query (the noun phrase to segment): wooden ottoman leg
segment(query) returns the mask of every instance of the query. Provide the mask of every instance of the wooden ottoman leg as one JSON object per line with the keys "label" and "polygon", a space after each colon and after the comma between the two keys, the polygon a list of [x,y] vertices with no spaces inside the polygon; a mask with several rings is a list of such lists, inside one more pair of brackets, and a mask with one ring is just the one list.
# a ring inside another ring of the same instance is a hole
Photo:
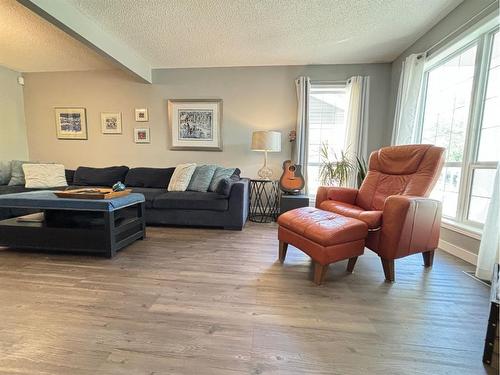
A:
{"label": "wooden ottoman leg", "polygon": [[357,256],[349,259],[347,267],[347,272],[352,273],[355,266],[356,262],[358,258]]}
{"label": "wooden ottoman leg", "polygon": [[424,265],[427,269],[427,267],[431,267],[433,265],[434,251],[433,249],[432,251],[424,252],[422,254],[424,261]]}
{"label": "wooden ottoman leg", "polygon": [[318,285],[320,285],[323,281],[326,274],[327,273],[328,265],[321,265],[320,263],[316,262],[314,264],[315,268],[314,269],[314,283]]}
{"label": "wooden ottoman leg", "polygon": [[390,282],[394,282],[395,280],[395,276],[394,259],[390,260],[385,259],[381,258],[381,260],[385,276],[386,281]]}
{"label": "wooden ottoman leg", "polygon": [[289,244],[282,241],[279,241],[279,260],[282,264],[284,261],[286,256],[288,245]]}

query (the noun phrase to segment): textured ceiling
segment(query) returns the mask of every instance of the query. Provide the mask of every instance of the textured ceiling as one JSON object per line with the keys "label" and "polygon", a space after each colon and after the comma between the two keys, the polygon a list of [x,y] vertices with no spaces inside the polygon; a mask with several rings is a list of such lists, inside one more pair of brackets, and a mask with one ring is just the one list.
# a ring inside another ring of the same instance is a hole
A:
{"label": "textured ceiling", "polygon": [[0,65],[22,72],[88,70],[107,69],[115,67],[106,59],[46,21],[42,19],[23,6],[12,0],[0,0]]}
{"label": "textured ceiling", "polygon": [[197,67],[312,64],[390,62],[460,3],[463,0],[65,0],[72,2],[84,13],[95,19],[107,31],[115,35],[134,49],[157,68],[172,67]]}

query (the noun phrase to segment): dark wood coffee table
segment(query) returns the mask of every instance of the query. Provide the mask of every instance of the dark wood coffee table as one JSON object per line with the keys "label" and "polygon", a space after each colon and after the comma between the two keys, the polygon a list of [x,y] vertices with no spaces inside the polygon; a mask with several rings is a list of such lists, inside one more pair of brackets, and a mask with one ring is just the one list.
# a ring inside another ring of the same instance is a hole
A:
{"label": "dark wood coffee table", "polygon": [[0,221],[0,245],[12,248],[57,251],[73,251],[85,253],[98,253],[109,258],[113,257],[117,251],[137,240],[145,238],[145,200],[143,194],[130,194],[126,196],[113,199],[94,200],[58,198],[52,191],[33,192],[4,195],[0,196],[0,207],[37,209],[43,212],[43,221],[39,222],[22,221],[18,218],[13,218]]}

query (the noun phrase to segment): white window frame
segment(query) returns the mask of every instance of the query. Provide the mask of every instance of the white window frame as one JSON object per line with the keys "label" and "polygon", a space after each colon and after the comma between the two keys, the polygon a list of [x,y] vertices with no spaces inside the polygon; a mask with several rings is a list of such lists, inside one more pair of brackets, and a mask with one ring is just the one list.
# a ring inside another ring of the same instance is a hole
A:
{"label": "white window frame", "polygon": [[475,66],[465,141],[464,155],[461,162],[446,162],[445,167],[462,167],[457,208],[456,219],[443,217],[443,226],[449,229],[459,228],[457,231],[479,239],[482,231],[483,224],[468,219],[472,188],[473,177],[475,169],[495,169],[498,162],[478,162],[477,157],[479,146],[484,105],[494,34],[499,31],[498,17],[489,20],[475,30],[464,35],[457,41],[439,51],[432,56],[428,56],[424,69],[424,73],[418,118],[418,142],[421,142],[422,137],[428,81],[430,71],[448,61],[472,46],[477,45]]}
{"label": "white window frame", "polygon": [[[311,81],[310,88],[311,92],[314,86],[314,88],[321,87],[335,89],[341,89],[346,90],[347,85],[347,81],[337,81],[333,82],[329,81]],[[316,196],[317,191],[309,191],[308,195],[311,200],[314,203]],[[317,167],[321,166],[321,162],[315,163],[317,162],[313,162],[311,163],[308,159],[307,167],[310,166],[317,166]],[[308,152],[309,150],[309,144],[308,142],[307,146]],[[309,117],[309,112],[308,115]]]}

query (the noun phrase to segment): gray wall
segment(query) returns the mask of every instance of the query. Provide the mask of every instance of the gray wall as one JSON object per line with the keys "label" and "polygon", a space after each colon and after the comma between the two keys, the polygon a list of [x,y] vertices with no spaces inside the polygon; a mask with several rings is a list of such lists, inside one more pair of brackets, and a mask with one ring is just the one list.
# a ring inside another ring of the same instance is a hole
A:
{"label": "gray wall", "polygon": [[[384,138],[390,141],[392,135],[394,114],[397,92],[403,59],[404,60],[409,54],[423,52],[440,42],[458,29],[476,15],[491,4],[495,3],[497,5],[491,10],[498,12],[498,0],[465,0],[442,20],[398,57],[392,64],[391,83],[389,105],[389,113],[388,124]],[[441,239],[475,254],[477,254],[479,248],[480,240],[475,239],[451,230],[443,228],[441,234]],[[474,21],[476,22],[489,13],[484,13]],[[469,25],[472,26],[474,22]]]}
{"label": "gray wall", "polygon": [[18,84],[17,78],[22,74],[0,66],[0,160],[20,159],[25,160],[28,158],[28,148],[24,113],[23,90],[22,86]]}
{"label": "gray wall", "polygon": [[[314,80],[344,80],[353,75],[369,75],[371,79],[369,118],[369,150],[375,149],[388,142],[384,137],[388,122],[387,114],[391,68],[390,64],[290,66],[268,67],[183,69],[160,69],[153,72],[153,85],[141,84],[121,71],[37,73],[25,74],[25,110],[31,159],[60,162],[71,168],[84,164],[98,166],[121,164],[133,166],[172,166],[181,162],[216,163],[223,165],[240,167],[244,175],[254,177],[263,162],[263,154],[249,151],[251,134],[254,129],[271,129],[281,131],[283,136],[282,153],[270,154],[270,163],[276,174],[281,175],[281,162],[290,157],[290,145],[286,138],[289,131],[295,127],[297,105],[294,81],[297,76],[308,75]],[[223,152],[169,151],[167,144],[167,100],[173,98],[223,98]],[[87,108],[89,139],[85,141],[67,140],[58,140],[55,133],[54,110],[55,106],[78,106]],[[102,135],[100,129],[100,114],[104,111],[122,111],[123,135]],[[151,130],[151,144],[133,144],[133,127],[148,125]],[[150,122],[137,124],[134,119],[134,108],[149,107]]]}

